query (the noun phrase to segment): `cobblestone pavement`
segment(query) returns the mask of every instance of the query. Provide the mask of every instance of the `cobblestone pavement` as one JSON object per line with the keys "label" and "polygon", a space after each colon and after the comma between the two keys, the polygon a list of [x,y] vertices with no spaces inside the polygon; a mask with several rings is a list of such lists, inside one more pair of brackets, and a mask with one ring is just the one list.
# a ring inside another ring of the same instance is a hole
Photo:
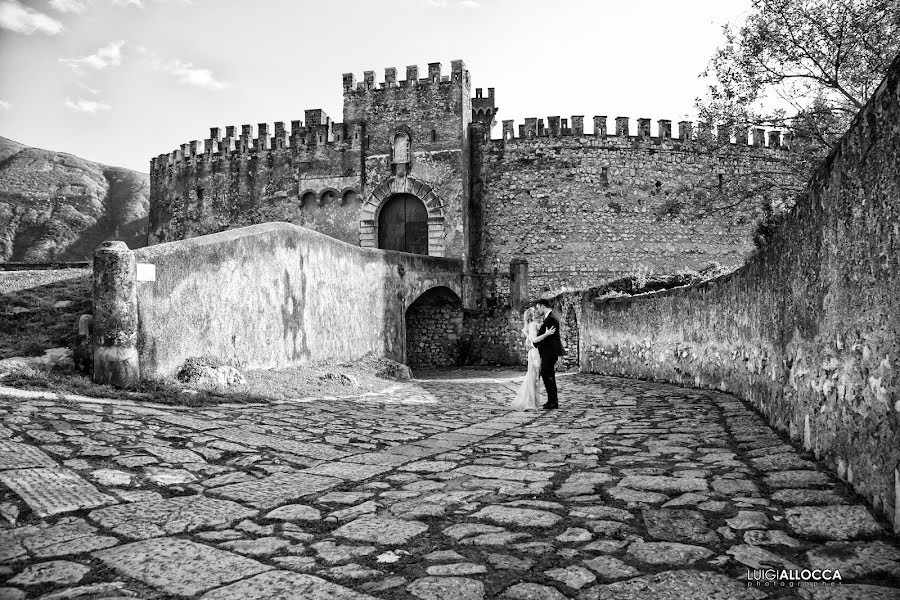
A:
{"label": "cobblestone pavement", "polygon": [[[0,398],[0,514],[0,599],[201,598],[205,600],[340,599],[367,598],[441,600],[500,598],[512,600],[697,598],[726,600],[771,597],[883,599],[900,597],[900,547],[881,522],[839,482],[778,436],[741,402],[725,394],[589,375],[562,376],[560,411],[521,413],[505,409],[517,386],[512,372],[470,372],[400,385],[383,394],[308,402],[181,409],[115,402]],[[835,586],[747,588],[748,568],[839,569],[843,584]]]}

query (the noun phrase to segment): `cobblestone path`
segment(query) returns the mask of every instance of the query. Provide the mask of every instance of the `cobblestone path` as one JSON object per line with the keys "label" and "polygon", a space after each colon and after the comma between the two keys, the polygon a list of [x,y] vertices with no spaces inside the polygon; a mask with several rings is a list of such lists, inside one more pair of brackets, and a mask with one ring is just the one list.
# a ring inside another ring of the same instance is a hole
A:
{"label": "cobblestone path", "polygon": [[[69,401],[5,397],[0,400],[0,599],[199,598],[206,600],[339,599],[444,600],[498,598],[514,600],[699,598],[731,600],[767,598],[900,598],[900,550],[897,539],[840,483],[779,437],[743,404],[729,395],[590,375],[562,376],[560,411],[517,414],[504,408],[516,390],[515,373],[467,372],[462,376],[405,383],[384,394],[306,402],[186,409],[97,401]],[[841,586],[747,588],[748,569],[773,567],[839,569]]]}

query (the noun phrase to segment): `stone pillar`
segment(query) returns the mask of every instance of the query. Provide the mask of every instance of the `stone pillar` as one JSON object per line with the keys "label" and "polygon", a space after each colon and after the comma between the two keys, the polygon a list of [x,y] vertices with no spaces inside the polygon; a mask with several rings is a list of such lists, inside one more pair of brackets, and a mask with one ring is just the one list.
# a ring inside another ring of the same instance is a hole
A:
{"label": "stone pillar", "polygon": [[521,312],[523,305],[528,299],[528,264],[527,260],[517,258],[510,261],[510,303],[513,310],[517,312]]}
{"label": "stone pillar", "polygon": [[137,347],[137,330],[136,263],[134,254],[123,241],[109,241],[102,244],[94,254],[93,279],[94,330],[93,338],[94,358],[93,382],[111,385],[118,387],[135,387],[139,380],[139,371]]}

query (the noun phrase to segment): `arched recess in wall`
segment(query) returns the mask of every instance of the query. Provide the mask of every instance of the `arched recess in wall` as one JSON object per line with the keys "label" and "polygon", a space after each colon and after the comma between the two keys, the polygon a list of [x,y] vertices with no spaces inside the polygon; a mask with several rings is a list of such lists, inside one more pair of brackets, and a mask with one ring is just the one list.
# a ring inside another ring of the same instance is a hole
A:
{"label": "arched recess in wall", "polygon": [[458,365],[460,356],[460,341],[463,324],[463,311],[461,297],[449,287],[439,286],[428,289],[410,304],[405,313],[405,363],[413,369],[425,369]]}
{"label": "arched recess in wall", "polygon": [[360,198],[355,188],[345,188],[341,193],[341,203],[345,205],[350,204]]}
{"label": "arched recess in wall", "polygon": [[390,198],[399,194],[409,194],[421,200],[427,210],[427,224],[428,256],[445,257],[444,232],[444,224],[445,218],[443,201],[435,192],[432,187],[412,177],[390,177],[377,186],[368,194],[362,207],[359,231],[361,247],[378,248],[378,217],[381,210]]}
{"label": "arched recess in wall", "polygon": [[318,196],[318,205],[321,206],[334,203],[340,196],[339,192],[334,188],[329,187],[323,189]]}
{"label": "arched recess in wall", "polygon": [[307,207],[316,203],[318,199],[318,195],[315,191],[310,189],[306,189],[299,194],[300,201],[300,205]]}

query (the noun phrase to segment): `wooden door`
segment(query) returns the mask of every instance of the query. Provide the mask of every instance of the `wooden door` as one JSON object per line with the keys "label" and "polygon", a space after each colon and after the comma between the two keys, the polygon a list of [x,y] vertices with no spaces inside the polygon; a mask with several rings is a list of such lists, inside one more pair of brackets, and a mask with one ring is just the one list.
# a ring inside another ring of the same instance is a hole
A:
{"label": "wooden door", "polygon": [[420,199],[410,194],[401,194],[390,198],[382,209],[379,216],[379,248],[428,255],[428,234],[427,209]]}

